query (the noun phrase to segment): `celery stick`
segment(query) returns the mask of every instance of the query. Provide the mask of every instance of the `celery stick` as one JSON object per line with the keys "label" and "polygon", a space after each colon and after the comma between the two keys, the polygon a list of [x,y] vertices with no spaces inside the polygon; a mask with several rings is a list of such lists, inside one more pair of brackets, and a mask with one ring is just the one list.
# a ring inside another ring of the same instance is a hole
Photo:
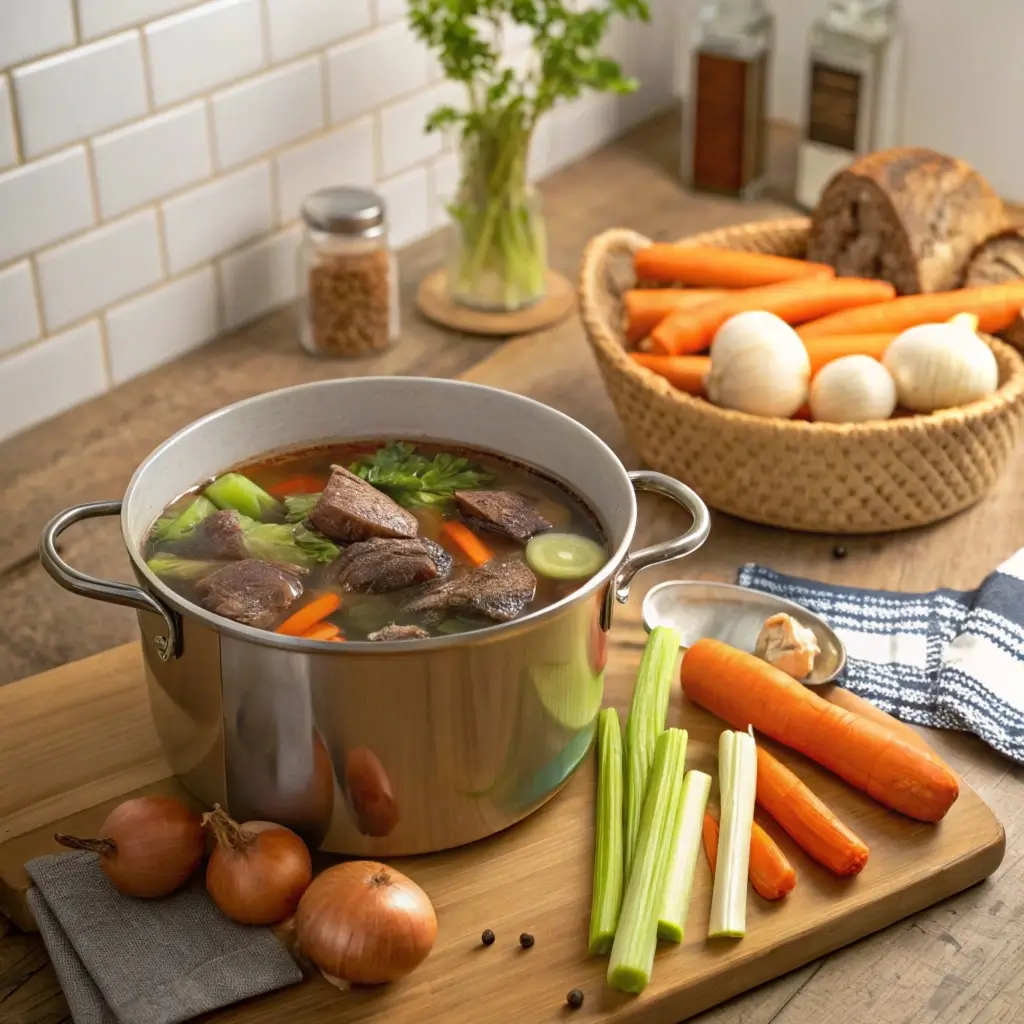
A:
{"label": "celery stick", "polygon": [[667,729],[658,737],[643,808],[633,869],[629,874],[619,922],[612,948],[607,977],[610,986],[621,991],[639,994],[650,981],[657,941],[657,910],[669,858],[673,827],[677,816],[684,769],[687,733],[678,729]]}
{"label": "celery stick", "polygon": [[711,776],[696,770],[686,772],[679,799],[680,804],[674,829],[665,880],[659,904],[658,917],[658,937],[678,943],[682,941],[701,841],[703,820],[711,787]]}
{"label": "celery stick", "polygon": [[719,777],[721,812],[720,823],[720,838],[714,880],[708,938],[734,937],[741,938],[745,933],[749,856],[756,790],[756,747],[752,734],[740,732],[722,731],[719,743]]}
{"label": "celery stick", "polygon": [[592,954],[601,954],[610,952],[619,918],[624,885],[623,870],[623,819],[622,815],[623,757],[620,723],[617,710],[606,707],[598,715],[598,790],[595,829],[595,850],[592,903],[589,938],[589,949]]}
{"label": "celery stick", "polygon": [[279,508],[279,504],[275,498],[242,474],[231,472],[221,476],[205,488],[204,496],[220,509],[234,509],[255,520],[261,520],[266,512]]}
{"label": "celery stick", "polygon": [[672,681],[674,677],[681,641],[680,634],[674,628],[658,626],[651,631],[644,650],[635,684],[626,726],[625,745],[624,818],[624,877],[629,878],[636,846],[647,781],[658,736],[664,730]]}

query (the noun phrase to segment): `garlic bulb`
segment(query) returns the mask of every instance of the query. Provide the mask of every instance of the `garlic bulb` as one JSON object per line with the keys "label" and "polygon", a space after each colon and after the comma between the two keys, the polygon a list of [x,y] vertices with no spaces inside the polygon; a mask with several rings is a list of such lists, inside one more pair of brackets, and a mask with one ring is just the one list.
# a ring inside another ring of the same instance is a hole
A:
{"label": "garlic bulb", "polygon": [[850,355],[832,361],[820,369],[811,383],[809,401],[812,417],[816,421],[836,423],[854,423],[888,419],[896,408],[897,401],[896,386],[889,371],[874,358],[864,355]]}
{"label": "garlic bulb", "polygon": [[719,406],[761,416],[789,418],[806,402],[810,367],[807,350],[796,332],[779,317],[764,311],[749,311],[734,315],[719,328],[710,347],[711,367],[705,379],[705,389],[710,401]]}
{"label": "garlic bulb", "polygon": [[955,317],[950,322],[917,325],[902,332],[887,347],[882,361],[894,379],[900,406],[922,413],[968,404],[994,392],[998,386],[998,366],[992,351],[974,332],[971,317]]}

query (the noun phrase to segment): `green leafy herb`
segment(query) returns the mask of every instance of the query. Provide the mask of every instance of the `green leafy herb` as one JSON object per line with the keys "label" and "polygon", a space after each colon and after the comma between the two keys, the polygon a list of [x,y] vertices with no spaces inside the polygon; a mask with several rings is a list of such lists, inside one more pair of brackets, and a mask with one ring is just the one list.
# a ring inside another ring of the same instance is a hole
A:
{"label": "green leafy herb", "polygon": [[[409,0],[409,18],[413,33],[435,52],[448,79],[465,87],[466,104],[441,106],[427,121],[427,131],[455,131],[460,133],[463,159],[461,184],[450,211],[461,232],[462,250],[455,271],[455,293],[483,304],[515,309],[544,295],[547,246],[543,226],[529,201],[527,170],[530,143],[539,119],[560,101],[575,99],[588,90],[621,93],[634,91],[638,83],[624,74],[617,62],[602,54],[602,43],[613,17],[650,20],[648,0],[598,0],[576,4],[568,0]],[[505,35],[515,26],[532,36],[531,58],[523,67],[512,67],[505,54]]]}
{"label": "green leafy herb", "polygon": [[442,506],[452,502],[455,491],[477,488],[492,481],[494,477],[464,457],[443,453],[430,458],[416,452],[415,445],[403,442],[391,442],[373,454],[357,461],[350,466],[350,471],[387,494],[398,503],[407,507],[423,507]]}

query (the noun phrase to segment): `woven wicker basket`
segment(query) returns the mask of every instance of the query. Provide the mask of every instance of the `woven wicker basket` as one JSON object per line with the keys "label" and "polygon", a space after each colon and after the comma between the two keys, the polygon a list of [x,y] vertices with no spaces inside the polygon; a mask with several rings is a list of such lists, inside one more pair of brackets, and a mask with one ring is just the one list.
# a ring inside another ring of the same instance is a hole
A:
{"label": "woven wicker basket", "polygon": [[[617,229],[599,235],[587,246],[581,270],[580,297],[581,316],[610,396],[637,452],[649,466],[687,482],[713,508],[753,522],[810,532],[861,534],[906,529],[937,521],[973,505],[995,483],[1020,435],[1024,413],[1024,361],[1016,351],[996,339],[989,339],[1000,368],[1000,388],[994,395],[962,408],[868,424],[838,425],[762,418],[719,408],[674,389],[668,382],[627,358],[624,344],[622,294],[635,283],[632,254],[651,241],[633,231]],[[797,257],[804,255],[809,220],[801,218],[748,224],[690,237],[682,242]]]}

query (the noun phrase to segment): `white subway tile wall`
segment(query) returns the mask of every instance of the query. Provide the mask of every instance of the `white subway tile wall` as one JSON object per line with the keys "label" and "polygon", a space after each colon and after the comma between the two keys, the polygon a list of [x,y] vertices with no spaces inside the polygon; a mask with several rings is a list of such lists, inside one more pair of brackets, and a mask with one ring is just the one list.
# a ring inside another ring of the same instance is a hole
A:
{"label": "white subway tile wall", "polygon": [[28,261],[21,261],[10,266],[0,273],[0,338],[0,354],[18,347],[39,337],[41,332],[38,309],[34,292],[31,267]]}
{"label": "white subway tile wall", "polygon": [[7,77],[0,75],[0,171],[17,163],[18,157],[10,86]]}
{"label": "white subway tile wall", "polygon": [[[296,297],[299,203],[312,191],[335,183],[376,187],[388,205],[393,243],[401,247],[446,224],[445,206],[458,184],[459,162],[450,140],[423,132],[423,119],[436,105],[461,99],[405,24],[406,0],[0,0],[0,441],[176,357]],[[655,0],[655,24],[617,33],[610,48],[644,84],[638,98],[586,98],[560,108],[540,124],[531,156],[530,174],[535,180],[579,158],[673,99],[671,0]],[[518,64],[526,57],[528,34],[506,36],[508,59]]]}
{"label": "white subway tile wall", "polygon": [[48,331],[64,327],[160,280],[162,271],[156,212],[148,209],[103,226],[39,254],[36,261],[45,323]]}
{"label": "white subway tile wall", "polygon": [[215,275],[212,266],[205,266],[108,310],[105,317],[107,343],[112,381],[116,385],[169,361],[214,338],[221,327]]}
{"label": "white subway tile wall", "polygon": [[13,79],[25,157],[30,158],[144,115],[148,111],[141,42],[137,33],[129,32],[47,58],[14,71]]}
{"label": "white subway tile wall", "polygon": [[154,201],[210,177],[213,171],[206,103],[194,101],[93,139],[92,147],[101,217],[109,218],[142,204]]}

